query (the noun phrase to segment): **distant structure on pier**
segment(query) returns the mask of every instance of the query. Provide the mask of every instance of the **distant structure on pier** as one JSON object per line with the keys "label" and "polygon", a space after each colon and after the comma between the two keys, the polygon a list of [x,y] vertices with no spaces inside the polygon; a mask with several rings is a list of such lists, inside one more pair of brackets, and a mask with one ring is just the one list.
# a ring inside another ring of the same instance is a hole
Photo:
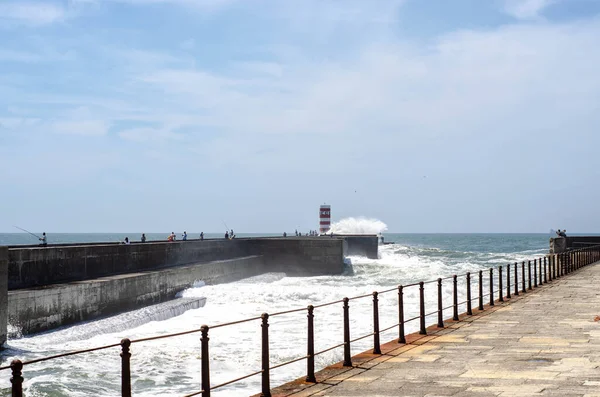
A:
{"label": "distant structure on pier", "polygon": [[331,209],[330,205],[325,204],[320,206],[319,215],[319,232],[322,234],[329,232],[329,231],[331,227]]}

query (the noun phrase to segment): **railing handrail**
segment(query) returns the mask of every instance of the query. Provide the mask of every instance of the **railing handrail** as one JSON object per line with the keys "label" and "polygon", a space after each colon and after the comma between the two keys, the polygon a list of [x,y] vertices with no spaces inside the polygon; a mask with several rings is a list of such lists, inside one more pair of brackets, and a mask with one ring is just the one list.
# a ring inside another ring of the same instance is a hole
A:
{"label": "railing handrail", "polygon": [[[420,334],[426,335],[425,318],[438,314],[438,327],[443,328],[443,312],[454,308],[453,320],[458,321],[458,306],[467,304],[467,315],[472,315],[470,306],[473,301],[479,300],[479,310],[483,310],[483,297],[490,297],[489,306],[494,306],[494,267],[489,269],[489,293],[483,294],[483,268],[473,273],[479,275],[479,280],[472,280],[470,272],[427,281],[398,286],[398,287],[338,300],[304,308],[292,309],[271,314],[264,313],[260,316],[208,326],[204,325],[198,328],[180,332],[131,340],[125,339],[118,343],[74,351],[25,361],[15,360],[9,365],[0,367],[0,371],[11,368],[13,372],[13,390],[21,390],[23,379],[20,372],[23,366],[64,357],[108,349],[120,346],[124,349],[121,355],[123,359],[123,395],[131,396],[129,365],[129,348],[131,344],[201,332],[202,349],[203,389],[187,396],[197,395],[210,396],[210,391],[259,374],[263,374],[263,396],[270,396],[269,371],[306,359],[313,362],[313,368],[308,370],[307,381],[314,381],[314,356],[344,346],[344,366],[351,366],[350,343],[374,336],[374,354],[380,354],[379,334],[400,325],[399,343],[405,343],[404,324],[420,318]],[[286,362],[271,366],[269,362],[268,345],[268,319],[275,316],[308,311],[309,325],[309,346],[311,338],[313,309],[343,303],[344,311],[344,342],[316,353],[309,348],[309,353]],[[262,319],[263,337],[263,368],[259,371],[222,383],[211,388],[208,384],[208,372],[204,375],[204,365],[208,369],[208,329],[230,326]],[[531,260],[521,262],[521,280],[524,294],[532,289],[532,282],[535,281],[533,287],[537,287],[600,259],[600,244],[559,254],[550,254]],[[348,301],[373,297],[373,332],[350,339]],[[378,295],[397,290],[399,297],[400,321],[382,330],[379,329],[378,303]],[[419,286],[420,292],[420,315],[405,320],[402,295],[405,288]],[[436,282],[438,286],[438,310],[425,314],[424,303],[424,285]],[[510,269],[513,263],[507,265],[506,297],[510,298],[511,287],[515,288],[514,296],[519,295],[518,262],[514,262],[515,271],[513,284],[510,278]],[[442,281],[453,279],[453,305],[443,307],[442,294]],[[467,301],[457,302],[457,277],[466,277],[467,291]],[[504,294],[502,276],[503,265],[498,267],[498,286],[499,302],[503,302]],[[479,285],[479,293],[471,298],[470,287],[472,281]],[[532,281],[531,263],[533,263],[535,279]],[[125,373],[129,379],[125,382]],[[526,263],[528,278],[525,271]]]}

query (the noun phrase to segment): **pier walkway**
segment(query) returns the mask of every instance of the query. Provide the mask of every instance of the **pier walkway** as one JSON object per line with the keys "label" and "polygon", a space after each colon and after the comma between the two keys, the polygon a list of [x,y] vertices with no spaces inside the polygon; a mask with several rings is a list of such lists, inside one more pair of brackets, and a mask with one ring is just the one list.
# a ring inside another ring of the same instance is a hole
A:
{"label": "pier walkway", "polygon": [[296,397],[321,396],[367,396],[371,397],[390,396],[592,396],[600,396],[600,295],[600,261],[573,273],[501,303],[470,316],[461,316],[460,322],[447,322],[447,328],[437,330],[430,327],[427,336],[413,335],[405,346],[394,341],[381,346],[383,355],[362,354],[362,360],[353,359],[354,367],[333,366],[318,374],[319,383],[302,390],[273,390],[273,396],[290,395]]}

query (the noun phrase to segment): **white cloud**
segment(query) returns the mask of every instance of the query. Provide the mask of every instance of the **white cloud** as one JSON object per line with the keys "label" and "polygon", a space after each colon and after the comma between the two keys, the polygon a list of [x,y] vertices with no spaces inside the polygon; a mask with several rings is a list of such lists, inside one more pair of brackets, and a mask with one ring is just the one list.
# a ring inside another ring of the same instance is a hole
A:
{"label": "white cloud", "polygon": [[45,2],[13,2],[0,3],[0,20],[4,19],[17,22],[24,23],[30,25],[41,25],[50,24],[64,19],[66,15],[66,10],[57,4]]}
{"label": "white cloud", "polygon": [[132,128],[134,129],[129,129],[119,132],[119,136],[123,139],[136,142],[145,143],[163,143],[171,141],[181,141],[182,137],[181,135],[172,132],[164,129],[142,128]]}
{"label": "white cloud", "polygon": [[560,0],[505,0],[505,11],[509,14],[519,19],[535,19],[539,18],[543,10],[549,6],[555,3]]}
{"label": "white cloud", "polygon": [[36,54],[28,52],[18,51],[6,49],[0,49],[0,61],[9,62],[18,62],[29,63],[36,62],[42,59],[39,54]]}
{"label": "white cloud", "polygon": [[91,136],[102,136],[107,134],[109,125],[106,121],[100,120],[70,121],[59,121],[51,123],[48,129],[56,133],[72,135]]}

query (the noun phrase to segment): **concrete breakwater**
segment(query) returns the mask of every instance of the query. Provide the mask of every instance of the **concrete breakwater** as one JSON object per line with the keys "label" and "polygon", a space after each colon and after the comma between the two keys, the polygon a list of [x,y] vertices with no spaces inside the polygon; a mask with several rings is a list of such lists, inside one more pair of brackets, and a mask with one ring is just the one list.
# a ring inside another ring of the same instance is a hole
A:
{"label": "concrete breakwater", "polygon": [[600,244],[600,236],[571,236],[569,237],[558,237],[550,238],[550,253],[557,254],[576,249],[580,249]]}
{"label": "concrete breakwater", "polygon": [[[152,242],[127,245],[109,244],[12,247],[4,250],[4,262],[0,253],[0,268],[6,269],[4,279],[6,286],[0,293],[6,300],[0,300],[0,322],[8,320],[25,334],[101,317],[172,299],[180,291],[189,287],[198,279],[210,284],[228,282],[269,272],[282,272],[290,276],[308,276],[342,274],[344,253],[359,254],[372,257],[377,255],[377,236],[337,236],[311,238],[256,238],[225,240],[195,240],[176,242]],[[5,326],[0,334],[6,335]]]}

